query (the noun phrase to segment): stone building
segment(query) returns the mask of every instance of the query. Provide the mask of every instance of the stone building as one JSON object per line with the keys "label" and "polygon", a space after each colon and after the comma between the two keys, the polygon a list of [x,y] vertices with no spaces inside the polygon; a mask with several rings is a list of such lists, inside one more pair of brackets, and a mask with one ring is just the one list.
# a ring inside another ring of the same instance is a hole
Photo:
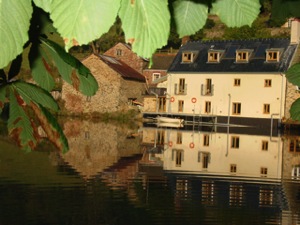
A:
{"label": "stone building", "polygon": [[150,86],[148,87],[155,87],[157,86],[157,82],[154,82],[157,80],[167,75],[167,71],[170,66],[176,55],[176,52],[172,51],[174,52],[159,52],[154,54],[152,58],[152,63],[151,67],[147,68],[143,70],[143,75],[145,76],[147,84]]}
{"label": "stone building", "polygon": [[143,70],[148,67],[149,60],[140,57],[135,53],[131,50],[131,46],[127,44],[123,43],[117,43],[117,44],[105,52],[104,55],[113,57],[117,59],[122,61],[140,73],[143,73]]}
{"label": "stone building", "polygon": [[98,83],[99,89],[95,95],[91,97],[88,97],[75,90],[73,87],[66,83],[63,84],[62,91],[62,98],[65,102],[65,110],[70,114],[79,115],[85,113],[85,114],[98,113],[114,112],[128,110],[134,100],[141,102],[143,101],[142,95],[145,91],[145,80],[144,76],[123,62],[115,58],[108,56],[92,54],[83,60],[82,63],[89,68],[91,72],[94,76]]}

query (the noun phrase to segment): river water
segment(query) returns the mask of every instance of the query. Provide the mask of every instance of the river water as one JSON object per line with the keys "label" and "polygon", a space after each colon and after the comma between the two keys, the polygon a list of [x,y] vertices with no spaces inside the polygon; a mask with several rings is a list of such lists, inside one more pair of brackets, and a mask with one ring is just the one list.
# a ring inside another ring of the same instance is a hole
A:
{"label": "river water", "polygon": [[150,126],[136,126],[128,127],[117,124],[76,120],[64,120],[63,129],[69,140],[70,150],[63,155],[49,144],[45,143],[34,152],[26,153],[17,148],[3,137],[0,141],[0,225],[36,224],[57,225],[123,225],[194,224],[247,224],[251,225],[274,224],[284,224],[289,225],[300,224],[299,214],[300,206],[300,137],[296,135],[281,135],[274,131],[241,127],[237,128],[219,127],[174,128]]}

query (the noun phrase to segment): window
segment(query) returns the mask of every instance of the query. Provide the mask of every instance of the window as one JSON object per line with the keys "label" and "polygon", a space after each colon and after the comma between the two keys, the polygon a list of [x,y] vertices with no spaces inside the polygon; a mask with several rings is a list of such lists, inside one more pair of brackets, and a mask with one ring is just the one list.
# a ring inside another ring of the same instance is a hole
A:
{"label": "window", "polygon": [[261,175],[263,176],[267,176],[268,170],[269,169],[265,167],[261,167],[260,172]]}
{"label": "window", "polygon": [[264,151],[268,151],[268,141],[263,140],[262,143],[262,150]]}
{"label": "window", "polygon": [[165,132],[162,130],[158,130],[156,139],[156,143],[159,144],[164,144],[165,140]]}
{"label": "window", "polygon": [[202,167],[203,169],[207,169],[208,167],[208,166],[210,159],[210,154],[208,153],[202,153]]}
{"label": "window", "polygon": [[231,148],[239,148],[239,145],[240,141],[238,136],[232,136],[231,139]]}
{"label": "window", "polygon": [[183,150],[175,150],[175,166],[177,167],[181,167],[183,159]]}
{"label": "window", "polygon": [[90,139],[90,132],[89,131],[85,131],[85,139]]}
{"label": "window", "polygon": [[182,55],[182,62],[185,63],[190,63],[194,61],[195,57],[195,53],[193,52],[183,52]]}
{"label": "window", "polygon": [[295,179],[299,180],[300,176],[300,166],[293,166],[291,174],[291,178],[294,179]]}
{"label": "window", "polygon": [[270,50],[266,50],[266,61],[269,62],[279,62],[280,56],[280,54],[281,50],[279,49],[268,49]]}
{"label": "window", "polygon": [[264,87],[271,87],[272,85],[272,80],[270,79],[265,79],[264,82]]}
{"label": "window", "polygon": [[289,152],[293,152],[300,153],[300,141],[296,139],[293,139],[289,141]]}
{"label": "window", "polygon": [[232,173],[236,173],[237,171],[237,165],[235,164],[231,164],[230,167],[230,172]]}
{"label": "window", "polygon": [[230,205],[241,206],[243,203],[243,186],[238,184],[230,184],[229,191],[229,203]]}
{"label": "window", "polygon": [[241,84],[241,80],[239,79],[234,79],[234,86],[240,86]]}
{"label": "window", "polygon": [[117,49],[116,52],[117,57],[118,56],[122,56],[122,49]]}
{"label": "window", "polygon": [[178,144],[182,144],[182,132],[177,132],[177,136],[176,143]]}
{"label": "window", "polygon": [[203,137],[203,146],[209,146],[209,135],[208,134],[204,134]]}
{"label": "window", "polygon": [[248,62],[251,54],[253,50],[243,49],[245,50],[237,50],[236,53],[236,62]]}
{"label": "window", "polygon": [[273,205],[274,194],[273,190],[269,189],[265,189],[261,188],[259,192],[259,206],[268,206]]}
{"label": "window", "polygon": [[161,76],[161,74],[159,73],[153,73],[152,76],[152,81],[153,81],[160,78]]}
{"label": "window", "polygon": [[212,79],[206,79],[206,95],[210,95],[212,92]]}
{"label": "window", "polygon": [[91,96],[87,96],[86,99],[87,102],[91,102],[91,98],[93,98]]}
{"label": "window", "polygon": [[263,113],[265,114],[269,114],[270,112],[270,104],[264,104],[263,107]]}
{"label": "window", "polygon": [[179,94],[184,94],[185,92],[185,79],[181,78],[180,80],[179,78]]}
{"label": "window", "polygon": [[222,56],[222,54],[225,52],[222,50],[209,50],[208,53],[208,62],[211,63],[216,63],[220,62],[220,60]]}
{"label": "window", "polygon": [[212,96],[213,94],[213,88],[212,79],[208,78],[207,80],[206,78],[205,84],[201,84],[201,95],[208,96]]}
{"label": "window", "polygon": [[186,196],[185,195],[187,194],[188,190],[188,180],[178,179],[176,181],[176,195]]}
{"label": "window", "polygon": [[184,106],[184,101],[183,100],[179,100],[178,103],[178,112],[183,112]]}
{"label": "window", "polygon": [[209,52],[208,55],[208,62],[219,62],[219,53],[217,52]]}
{"label": "window", "polygon": [[187,91],[187,86],[185,82],[185,79],[184,78],[180,78],[179,81],[179,83],[176,83],[175,86],[174,93],[178,95],[185,95]]}
{"label": "window", "polygon": [[159,110],[161,112],[166,112],[166,97],[158,97],[159,105],[158,111]]}
{"label": "window", "polygon": [[236,115],[240,115],[241,113],[241,103],[233,103],[233,105],[232,114]]}
{"label": "window", "polygon": [[211,113],[211,102],[210,101],[206,101],[205,104],[205,113]]}
{"label": "window", "polygon": [[202,182],[201,195],[202,199],[202,203],[211,205],[212,204],[214,203],[214,199],[216,194],[215,193],[214,183],[212,182],[208,182],[204,181]]}

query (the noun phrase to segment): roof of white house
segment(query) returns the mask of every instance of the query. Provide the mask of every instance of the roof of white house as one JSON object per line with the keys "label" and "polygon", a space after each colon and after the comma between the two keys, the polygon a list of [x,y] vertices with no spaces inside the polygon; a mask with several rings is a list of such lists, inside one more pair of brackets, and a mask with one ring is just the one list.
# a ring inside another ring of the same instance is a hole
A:
{"label": "roof of white house", "polygon": [[251,40],[227,40],[207,41],[189,42],[182,46],[168,70],[168,72],[180,72],[201,73],[205,72],[218,73],[236,72],[241,73],[254,73],[285,72],[288,68],[292,59],[297,46],[290,44],[290,39],[255,39]]}

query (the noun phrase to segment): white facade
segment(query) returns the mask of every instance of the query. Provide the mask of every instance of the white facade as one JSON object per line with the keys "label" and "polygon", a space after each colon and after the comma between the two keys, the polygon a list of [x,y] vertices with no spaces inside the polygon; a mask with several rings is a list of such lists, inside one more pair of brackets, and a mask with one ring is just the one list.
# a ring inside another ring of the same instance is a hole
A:
{"label": "white facade", "polygon": [[[282,178],[282,157],[283,143],[280,137],[275,137],[270,140],[270,136],[237,134],[229,133],[197,132],[178,130],[158,130],[149,128],[143,130],[143,140],[148,144],[150,140],[157,143],[164,144],[164,150],[161,155],[157,154],[156,157],[163,161],[163,170],[170,172],[195,174],[212,176],[228,176],[247,179],[273,179],[277,180]],[[155,140],[156,136],[160,140]],[[163,139],[164,143],[160,143]]]}
{"label": "white facade", "polygon": [[[271,118],[272,115],[282,119],[284,112],[284,108],[286,81],[285,75],[279,73],[269,74],[238,74],[220,73],[216,74],[184,73],[170,73],[168,79],[167,92],[169,95],[167,106],[167,112],[177,114],[215,115],[220,116],[232,116],[258,118]],[[178,88],[183,78],[184,82],[184,91],[178,92]],[[236,103],[240,103],[240,111],[235,111]],[[266,105],[269,105],[269,109],[265,109]],[[271,82],[267,86],[265,82]],[[209,93],[206,93],[207,88]],[[210,104],[210,110],[208,104]]]}

